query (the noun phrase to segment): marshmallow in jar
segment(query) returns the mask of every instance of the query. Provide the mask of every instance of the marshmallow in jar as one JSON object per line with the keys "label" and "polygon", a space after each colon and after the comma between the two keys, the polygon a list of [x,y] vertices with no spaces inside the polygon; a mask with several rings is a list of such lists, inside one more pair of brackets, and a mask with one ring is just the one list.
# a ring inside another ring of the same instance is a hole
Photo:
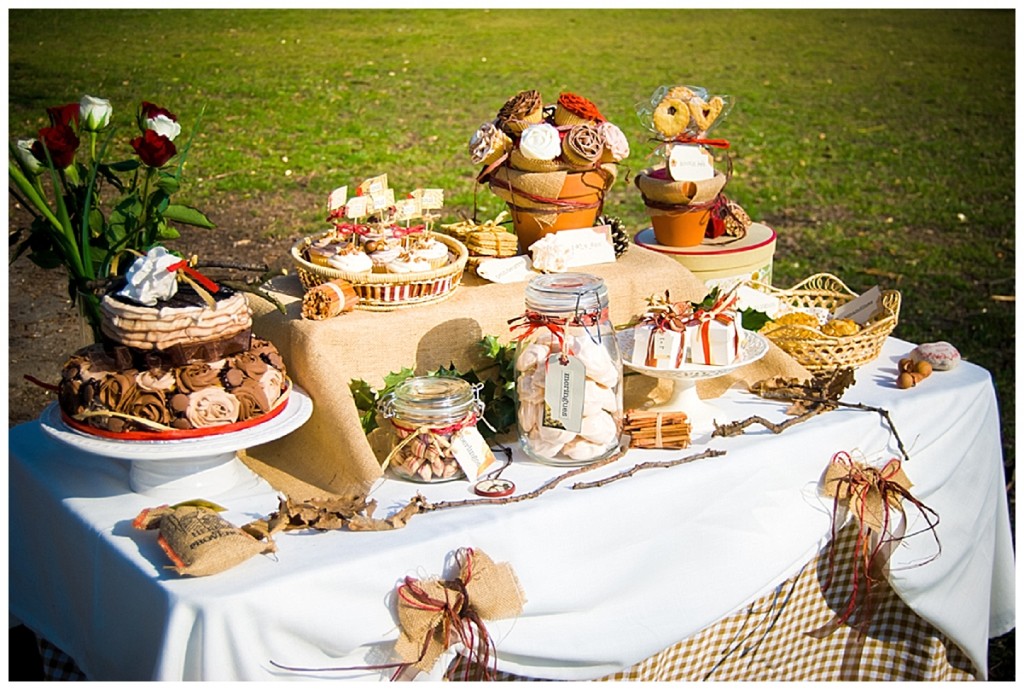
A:
{"label": "marshmallow in jar", "polygon": [[518,436],[524,452],[536,461],[557,465],[584,465],[607,458],[618,450],[622,425],[622,365],[614,331],[608,315],[608,290],[601,278],[583,273],[540,274],[528,283],[525,295],[525,313],[515,321],[513,328],[518,342],[515,366],[516,371]]}
{"label": "marshmallow in jar", "polygon": [[477,421],[483,416],[484,406],[478,395],[480,384],[472,385],[462,379],[432,376],[420,376],[406,379],[380,401],[378,408],[382,415],[389,420],[395,432],[386,464],[397,477],[419,482],[432,483],[475,477],[493,461],[493,456],[476,427]]}

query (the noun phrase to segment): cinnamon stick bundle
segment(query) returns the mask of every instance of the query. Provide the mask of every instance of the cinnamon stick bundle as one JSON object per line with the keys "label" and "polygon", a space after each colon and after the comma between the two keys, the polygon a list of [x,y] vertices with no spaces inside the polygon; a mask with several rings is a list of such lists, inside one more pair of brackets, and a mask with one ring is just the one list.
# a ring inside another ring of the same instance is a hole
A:
{"label": "cinnamon stick bundle", "polygon": [[630,447],[645,448],[659,448],[680,449],[690,447],[692,427],[685,412],[664,412],[637,410],[626,410],[624,421],[623,432],[630,435]]}
{"label": "cinnamon stick bundle", "polygon": [[307,319],[320,320],[331,318],[345,312],[352,311],[359,299],[351,283],[342,279],[337,279],[316,286],[307,291],[303,297],[302,308],[302,316]]}

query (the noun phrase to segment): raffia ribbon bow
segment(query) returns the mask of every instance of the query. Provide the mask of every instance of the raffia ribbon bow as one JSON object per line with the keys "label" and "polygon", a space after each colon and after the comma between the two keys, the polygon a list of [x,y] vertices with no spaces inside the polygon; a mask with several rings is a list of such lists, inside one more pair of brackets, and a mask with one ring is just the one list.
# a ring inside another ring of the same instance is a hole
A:
{"label": "raffia ribbon bow", "polygon": [[494,645],[482,621],[514,617],[521,613],[525,599],[516,575],[508,563],[495,563],[482,551],[466,548],[456,552],[455,559],[459,569],[458,577],[448,580],[436,579],[423,581],[407,576],[397,590],[397,604],[400,632],[394,651],[408,664],[422,671],[429,671],[443,652],[456,642],[461,642],[468,652],[471,663],[466,666],[481,669],[488,680],[493,675]]}
{"label": "raffia ribbon bow", "polygon": [[[832,539],[828,554],[828,575],[822,586],[823,592],[829,589],[835,574],[835,546],[841,506],[852,512],[858,522],[858,534],[855,542],[850,596],[843,610],[824,625],[808,634],[817,638],[826,637],[848,621],[862,634],[870,624],[874,603],[872,599],[872,585],[886,578],[888,562],[893,548],[904,538],[927,531],[931,532],[938,549],[930,559],[916,565],[923,565],[938,556],[941,549],[935,528],[939,521],[938,514],[909,493],[912,484],[903,470],[900,460],[893,458],[880,469],[857,462],[845,450],[834,454],[825,473],[823,493],[833,499],[832,524]],[[924,519],[926,527],[906,535],[907,524],[904,501],[913,505]],[[903,517],[902,521],[895,519],[892,511],[898,511]]]}

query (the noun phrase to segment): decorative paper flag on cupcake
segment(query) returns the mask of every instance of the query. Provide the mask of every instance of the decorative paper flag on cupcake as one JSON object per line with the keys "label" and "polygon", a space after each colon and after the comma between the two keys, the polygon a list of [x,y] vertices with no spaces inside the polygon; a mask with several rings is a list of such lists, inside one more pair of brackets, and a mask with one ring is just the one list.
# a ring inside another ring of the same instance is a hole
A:
{"label": "decorative paper flag on cupcake", "polygon": [[411,196],[420,200],[422,210],[433,210],[442,208],[444,203],[443,194],[443,189],[433,189],[417,189],[412,192]]}
{"label": "decorative paper flag on cupcake", "polygon": [[399,221],[408,220],[419,217],[421,213],[421,209],[420,200],[416,198],[400,199],[395,201],[395,211],[394,220]]}
{"label": "decorative paper flag on cupcake", "polygon": [[388,188],[388,178],[387,173],[380,175],[365,179],[357,188],[357,196],[369,196],[376,192],[378,193]]}
{"label": "decorative paper flag on cupcake", "polygon": [[328,210],[333,211],[342,207],[345,206],[347,199],[347,185],[334,189],[330,194],[328,200]]}

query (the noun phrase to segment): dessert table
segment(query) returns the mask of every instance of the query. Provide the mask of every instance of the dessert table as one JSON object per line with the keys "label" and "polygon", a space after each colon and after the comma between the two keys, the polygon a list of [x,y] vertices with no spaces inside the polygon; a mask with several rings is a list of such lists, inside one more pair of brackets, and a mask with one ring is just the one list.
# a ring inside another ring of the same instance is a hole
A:
{"label": "dessert table", "polygon": [[[398,634],[391,595],[406,575],[423,579],[445,575],[455,550],[470,546],[513,566],[527,604],[517,618],[487,621],[501,672],[544,679],[594,679],[621,671],[709,627],[798,574],[829,541],[831,502],[819,495],[818,483],[833,453],[844,450],[877,462],[900,456],[889,429],[877,413],[841,407],[775,435],[757,426],[739,437],[704,439],[685,451],[630,450],[615,462],[577,477],[588,482],[613,475],[646,460],[666,460],[714,447],[726,454],[666,469],[647,469],[595,488],[573,490],[571,480],[533,499],[506,505],[477,505],[417,515],[404,528],[383,532],[291,532],[277,535],[277,553],[255,557],[218,575],[194,578],[175,576],[153,533],[132,529],[132,519],[155,500],[129,490],[129,463],[64,445],[33,421],[9,430],[9,614],[70,655],[90,680],[283,680],[387,678],[389,671],[286,671],[274,664],[316,669],[361,666],[386,661]],[[987,640],[1015,627],[1014,559],[1007,508],[996,401],[989,372],[967,362],[905,391],[894,387],[896,363],[913,345],[890,337],[879,359],[861,368],[842,400],[887,408],[911,458],[904,465],[914,496],[938,513],[939,554],[930,533],[908,536],[891,555],[889,583],[912,612],[949,638],[967,655],[976,677],[985,677]],[[391,513],[419,492],[432,501],[475,498],[465,481],[423,486],[385,478],[372,487],[378,517]],[[242,525],[278,509],[278,492],[260,478],[208,498],[226,507],[225,519]],[[725,422],[757,415],[782,422],[785,406],[734,388],[715,401]],[[502,476],[515,482],[518,493],[535,489],[566,470],[531,462],[518,452]],[[910,508],[908,534],[921,527],[920,516]]]}

